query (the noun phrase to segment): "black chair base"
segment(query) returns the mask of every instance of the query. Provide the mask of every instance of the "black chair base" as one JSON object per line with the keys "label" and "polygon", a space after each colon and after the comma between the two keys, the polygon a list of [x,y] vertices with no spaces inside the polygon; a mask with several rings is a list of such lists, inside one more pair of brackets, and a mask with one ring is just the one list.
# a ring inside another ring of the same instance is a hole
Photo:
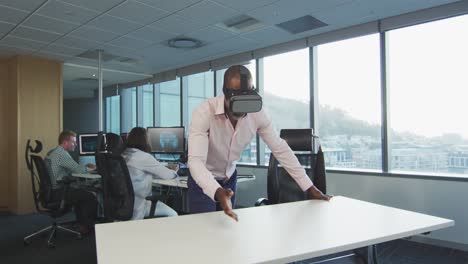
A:
{"label": "black chair base", "polygon": [[64,223],[60,224],[56,222],[53,223],[53,224],[36,232],[24,237],[23,242],[24,240],[24,245],[26,246],[32,243],[32,239],[38,236],[47,232],[49,232],[47,243],[48,248],[55,248],[55,245],[53,241],[56,236],[58,230],[60,230],[76,235],[77,239],[81,239],[82,237],[81,233],[63,226]]}

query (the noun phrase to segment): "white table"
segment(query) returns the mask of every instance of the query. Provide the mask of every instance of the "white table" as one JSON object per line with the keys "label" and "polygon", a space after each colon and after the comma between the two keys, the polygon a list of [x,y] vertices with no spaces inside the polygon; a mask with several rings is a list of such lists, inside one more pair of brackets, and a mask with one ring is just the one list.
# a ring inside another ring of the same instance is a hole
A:
{"label": "white table", "polygon": [[235,222],[221,212],[134,221],[121,222],[96,225],[96,236],[97,258],[99,264],[144,263],[282,263],[326,255],[406,237],[455,225],[455,221],[342,197],[336,196],[329,202],[315,200],[235,210],[239,217],[239,222]]}

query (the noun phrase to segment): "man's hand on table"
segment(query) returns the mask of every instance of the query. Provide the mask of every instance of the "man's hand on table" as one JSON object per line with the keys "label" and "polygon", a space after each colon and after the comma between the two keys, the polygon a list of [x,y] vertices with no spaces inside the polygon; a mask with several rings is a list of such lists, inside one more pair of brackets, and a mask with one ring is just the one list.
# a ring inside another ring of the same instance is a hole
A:
{"label": "man's hand on table", "polygon": [[231,198],[234,194],[234,192],[230,189],[228,189],[218,188],[215,194],[215,200],[219,202],[221,207],[224,211],[224,213],[232,218],[236,221],[238,221],[238,215],[233,212],[232,207]]}
{"label": "man's hand on table", "polygon": [[307,190],[309,198],[309,199],[322,200],[324,200],[329,201],[332,197],[332,196],[325,194],[324,194],[314,186],[312,186]]}

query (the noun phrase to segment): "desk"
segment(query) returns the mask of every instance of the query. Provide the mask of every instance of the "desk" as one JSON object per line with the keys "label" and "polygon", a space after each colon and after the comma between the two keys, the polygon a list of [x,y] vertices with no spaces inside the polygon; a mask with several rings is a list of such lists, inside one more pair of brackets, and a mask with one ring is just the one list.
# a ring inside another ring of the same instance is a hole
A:
{"label": "desk", "polygon": [[95,225],[97,257],[99,264],[148,263],[154,262],[163,263],[283,263],[321,256],[367,246],[452,226],[455,221],[342,197],[337,195],[330,202],[314,200],[233,210],[239,215],[239,222],[235,222],[221,212],[208,213],[165,218],[102,224]]}
{"label": "desk", "polygon": [[78,173],[72,173],[72,176],[75,177],[87,179],[95,179],[93,180],[100,179],[101,177],[101,175],[94,173],[95,174],[91,173],[82,173],[84,174]]}
{"label": "desk", "polygon": [[[183,176],[176,179],[165,180],[159,179],[152,179],[153,185],[160,185],[180,188],[187,189],[187,181],[188,177],[187,176]],[[253,175],[249,177],[244,177],[240,176],[237,180],[237,183],[240,183],[254,180],[257,178]]]}

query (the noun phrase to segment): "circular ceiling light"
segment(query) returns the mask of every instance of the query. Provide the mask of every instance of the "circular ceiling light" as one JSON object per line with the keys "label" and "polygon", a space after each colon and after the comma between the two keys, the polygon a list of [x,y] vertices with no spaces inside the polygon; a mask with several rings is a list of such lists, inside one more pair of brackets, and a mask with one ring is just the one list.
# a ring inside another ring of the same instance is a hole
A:
{"label": "circular ceiling light", "polygon": [[190,38],[176,38],[168,40],[168,45],[171,47],[181,49],[191,49],[200,47],[202,44],[202,42],[196,39]]}

